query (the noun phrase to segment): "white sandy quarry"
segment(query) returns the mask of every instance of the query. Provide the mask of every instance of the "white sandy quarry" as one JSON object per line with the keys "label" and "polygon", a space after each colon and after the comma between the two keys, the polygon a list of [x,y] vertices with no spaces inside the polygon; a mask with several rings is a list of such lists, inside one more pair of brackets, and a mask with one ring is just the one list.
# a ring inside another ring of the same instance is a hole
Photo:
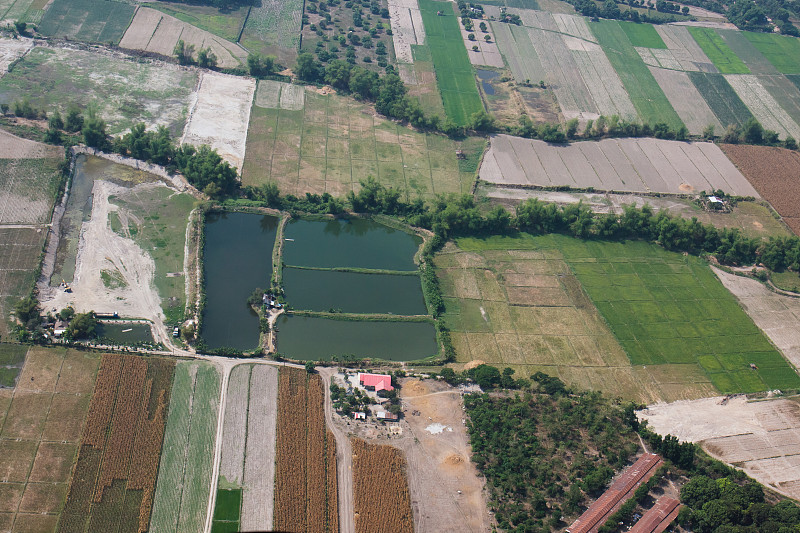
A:
{"label": "white sandy quarry", "polygon": [[246,140],[251,106],[257,83],[251,79],[216,73],[204,72],[200,78],[197,91],[191,96],[190,113],[181,142],[191,144],[195,146],[208,145],[217,150],[221,157],[241,172],[245,154]]}

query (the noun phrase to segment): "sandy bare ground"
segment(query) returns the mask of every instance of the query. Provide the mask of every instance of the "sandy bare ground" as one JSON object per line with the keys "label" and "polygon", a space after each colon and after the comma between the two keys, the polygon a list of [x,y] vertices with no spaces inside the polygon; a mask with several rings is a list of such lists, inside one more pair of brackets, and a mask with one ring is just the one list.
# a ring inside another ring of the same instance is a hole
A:
{"label": "sandy bare ground", "polygon": [[256,81],[249,79],[216,73],[203,72],[197,90],[193,95],[189,118],[181,142],[199,146],[205,144],[215,148],[223,159],[240,171],[244,160],[246,140],[251,106],[256,88]]}
{"label": "sandy bare ground", "polygon": [[[159,297],[153,284],[155,268],[154,262],[133,240],[116,234],[109,225],[109,214],[118,208],[109,202],[109,196],[126,192],[130,190],[103,180],[96,180],[93,186],[93,198],[91,218],[81,228],[75,275],[71,293],[39,283],[39,294],[43,309],[50,310],[72,306],[79,312],[94,311],[100,313],[118,312],[121,316],[143,318],[153,321],[153,332],[156,342],[168,340],[169,336],[163,324],[163,315]],[[106,288],[101,277],[101,270],[117,271],[125,283],[124,287],[113,289]],[[143,184],[136,187],[164,186],[160,184]]]}
{"label": "sandy bare ground", "polygon": [[33,39],[21,37],[16,39],[4,38],[0,38],[0,78],[7,72],[10,63],[23,56],[32,49],[34,44]]}
{"label": "sandy bare ground", "polygon": [[662,435],[671,434],[677,436],[680,440],[700,443],[707,452],[716,458],[737,466],[761,483],[794,499],[800,498],[800,405],[795,399],[776,399],[748,402],[743,395],[726,400],[722,397],[653,405],[638,413],[641,419],[646,419],[653,430]]}
{"label": "sandy bare ground", "polygon": [[422,19],[417,0],[388,0],[388,6],[393,34],[393,42],[397,61],[405,63],[413,63],[413,57],[410,45],[423,45],[425,40],[425,32]]}
{"label": "sandy bare ground", "polygon": [[712,267],[712,269],[729,291],[735,295],[748,315],[790,362],[794,367],[800,367],[800,299],[776,293],[770,290],[757,280],[734,275]]}
{"label": "sandy bare ground", "polygon": [[58,146],[53,146],[21,138],[13,135],[3,130],[0,130],[0,159],[28,159],[51,158],[59,158],[63,157],[63,148]]}
{"label": "sandy bare ground", "polygon": [[124,49],[141,50],[172,57],[178,40],[182,40],[188,45],[194,46],[195,52],[210,47],[217,58],[219,67],[232,68],[241,64],[248,54],[242,47],[173,17],[147,7],[140,7],[120,42],[119,46]]}

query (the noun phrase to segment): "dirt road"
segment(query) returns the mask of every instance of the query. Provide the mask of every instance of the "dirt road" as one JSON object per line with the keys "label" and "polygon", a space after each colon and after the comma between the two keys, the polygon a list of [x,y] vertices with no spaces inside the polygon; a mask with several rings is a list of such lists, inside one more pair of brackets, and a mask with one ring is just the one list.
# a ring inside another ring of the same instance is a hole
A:
{"label": "dirt road", "polygon": [[337,371],[333,368],[318,368],[319,372],[324,382],[325,398],[324,406],[326,423],[328,427],[332,432],[336,441],[337,449],[337,461],[339,504],[339,521],[341,533],[355,533],[355,522],[353,500],[352,451],[349,437],[333,421],[333,411],[329,387],[330,379]]}

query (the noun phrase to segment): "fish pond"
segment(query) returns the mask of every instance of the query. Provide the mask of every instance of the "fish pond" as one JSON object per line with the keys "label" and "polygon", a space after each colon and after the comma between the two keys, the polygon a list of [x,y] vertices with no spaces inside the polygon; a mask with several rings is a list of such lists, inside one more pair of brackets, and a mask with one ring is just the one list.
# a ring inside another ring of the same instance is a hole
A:
{"label": "fish pond", "polygon": [[[284,356],[300,360],[324,360],[336,355],[351,355],[391,360],[415,360],[435,355],[438,351],[435,327],[428,321],[408,321],[396,316],[428,315],[414,258],[422,242],[421,237],[365,219],[347,220],[291,220],[284,229],[282,281],[287,308],[305,313],[282,315],[277,322],[277,348]],[[204,256],[204,279],[206,294],[202,338],[210,349],[226,347],[250,351],[258,346],[259,318],[246,303],[255,288],[269,286],[272,263],[272,252],[278,224],[277,217],[237,213],[209,215],[206,220]],[[348,312],[346,319],[335,319],[313,313]]]}
{"label": "fish pond", "polygon": [[98,322],[96,329],[96,333],[99,340],[104,343],[119,345],[135,345],[145,343],[153,343],[154,341],[150,325],[148,323],[140,322],[133,323],[127,322],[120,323],[110,322]]}

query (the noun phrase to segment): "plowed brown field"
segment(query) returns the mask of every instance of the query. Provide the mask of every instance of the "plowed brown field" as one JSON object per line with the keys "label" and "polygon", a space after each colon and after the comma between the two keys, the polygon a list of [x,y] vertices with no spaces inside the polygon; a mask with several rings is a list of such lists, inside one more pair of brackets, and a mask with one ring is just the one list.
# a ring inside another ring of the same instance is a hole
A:
{"label": "plowed brown field", "polygon": [[787,224],[796,234],[800,236],[800,153],[787,149],[774,147],[721,144],[721,148],[746,177],[763,198],[767,200],[784,219]]}

